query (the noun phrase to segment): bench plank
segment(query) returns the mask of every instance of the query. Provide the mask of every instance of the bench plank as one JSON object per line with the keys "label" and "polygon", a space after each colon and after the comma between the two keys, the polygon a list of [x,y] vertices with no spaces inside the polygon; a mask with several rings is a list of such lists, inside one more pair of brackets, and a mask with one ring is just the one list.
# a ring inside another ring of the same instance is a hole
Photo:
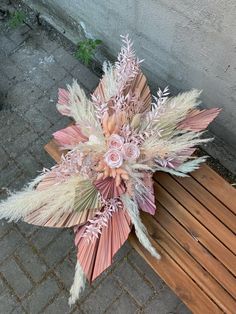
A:
{"label": "bench plank", "polygon": [[231,211],[217,199],[210,193],[206,193],[206,191],[202,185],[192,177],[190,177],[182,178],[178,177],[173,178],[182,186],[196,199],[204,206],[223,223],[235,234],[236,232],[236,215]]}
{"label": "bench plank", "polygon": [[[161,261],[157,261],[143,247],[132,232],[129,238],[130,242],[137,251],[194,313],[233,313],[236,306],[235,278],[232,274],[236,274],[236,264],[235,255],[231,252],[235,252],[235,219],[232,201],[227,201],[231,196],[234,202],[235,190],[219,176],[205,164],[199,175],[194,174],[191,178],[183,179],[173,179],[170,175],[159,173],[154,175],[155,180],[154,187],[157,198],[157,211],[154,217],[142,213],[142,218],[151,236],[151,240],[156,249],[161,252],[162,257]],[[45,146],[45,150],[58,162],[63,152],[59,151],[57,143],[53,140]],[[221,194],[228,194],[227,196],[221,197]],[[218,193],[219,186],[223,189]],[[220,184],[216,181],[220,178]],[[208,187],[214,183],[214,187]]]}
{"label": "bench plank", "polygon": [[216,238],[221,241],[230,251],[227,251],[225,250],[226,257],[232,260],[233,253],[229,252],[232,251],[236,255],[236,246],[235,235],[219,220],[210,212],[196,199],[190,194],[175,180],[170,176],[163,173],[159,173],[154,175],[155,180],[160,183],[163,188],[171,195],[184,207],[203,225],[207,227]]}
{"label": "bench plank", "polygon": [[184,226],[196,241],[200,242],[205,248],[222,263],[223,263],[227,269],[235,275],[236,271],[236,264],[235,255],[230,251],[203,225],[188,212],[185,207],[184,207],[171,195],[159,184],[157,186],[155,183],[154,187],[158,200],[178,222]]}
{"label": "bench plank", "polygon": [[220,201],[226,206],[235,214],[236,214],[236,189],[232,186],[226,181],[218,174],[212,169],[205,164],[204,164],[197,170],[199,171],[195,171],[190,175],[194,178],[201,184]]}
{"label": "bench plank", "polygon": [[158,203],[158,211],[155,218],[161,226],[167,230],[170,234],[184,249],[188,253],[220,284],[229,294],[235,297],[235,279],[231,273],[224,266],[221,262],[217,260],[214,256],[210,254],[208,250],[198,241],[173,217],[163,206]]}
{"label": "bench plank", "polygon": [[[172,219],[168,219],[164,222],[165,228],[162,224],[165,217],[159,215],[157,221],[150,216],[144,215],[142,217],[143,221],[148,228],[149,233],[151,236],[171,257],[196,283],[216,304],[226,312],[232,313],[236,307],[236,302],[232,297],[201,265],[192,257],[190,253],[181,246],[176,240],[174,235],[170,234],[174,227]],[[163,212],[164,208],[158,205],[158,212]]]}

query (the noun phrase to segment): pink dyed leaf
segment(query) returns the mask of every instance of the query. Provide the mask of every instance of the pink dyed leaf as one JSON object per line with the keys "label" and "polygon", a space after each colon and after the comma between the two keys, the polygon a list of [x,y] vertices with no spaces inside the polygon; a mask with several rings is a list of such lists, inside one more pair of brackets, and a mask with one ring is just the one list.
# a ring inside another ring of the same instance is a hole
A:
{"label": "pink dyed leaf", "polygon": [[201,110],[195,109],[190,112],[183,121],[181,121],[178,127],[180,129],[184,129],[189,131],[193,131],[197,132],[203,130],[217,117],[221,110],[222,109],[217,108],[213,108],[211,109],[206,110],[208,109]]}
{"label": "pink dyed leaf", "polygon": [[75,229],[75,245],[78,251],[77,258],[89,282],[91,282],[97,278],[103,271],[111,265],[113,257],[115,254],[124,243],[127,239],[131,230],[131,224],[130,219],[126,211],[122,210],[113,213],[107,225],[102,228],[101,233],[98,238],[96,238],[92,241],[90,241],[83,236],[86,229],[86,225],[76,228]]}
{"label": "pink dyed leaf", "polygon": [[136,200],[140,209],[151,214],[152,215],[154,215],[156,210],[155,199],[153,185],[152,175],[148,173],[144,173],[143,180],[145,188],[142,188],[141,186],[142,193],[136,193]]}
{"label": "pink dyed leaf", "polygon": [[125,193],[126,189],[124,183],[122,182],[117,188],[115,181],[115,179],[111,177],[106,177],[108,178],[96,180],[94,183],[94,184],[101,194],[105,200],[111,199],[112,198],[116,198],[120,196],[121,194]]}
{"label": "pink dyed leaf", "polygon": [[80,128],[76,125],[73,125],[66,128],[53,133],[53,135],[55,139],[62,149],[71,149],[75,147],[78,144],[82,142],[86,142],[88,139],[87,137],[83,135]]}
{"label": "pink dyed leaf", "polygon": [[155,199],[154,193],[150,190],[149,189],[146,191],[147,192],[142,194],[142,197],[137,197],[137,201],[139,208],[145,212],[150,213],[148,214],[154,215],[156,210]]}

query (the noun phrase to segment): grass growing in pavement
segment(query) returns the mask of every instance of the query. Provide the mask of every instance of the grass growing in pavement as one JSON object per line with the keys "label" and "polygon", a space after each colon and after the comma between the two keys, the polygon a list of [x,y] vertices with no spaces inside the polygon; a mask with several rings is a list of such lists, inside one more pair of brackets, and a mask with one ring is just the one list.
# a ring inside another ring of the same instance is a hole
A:
{"label": "grass growing in pavement", "polygon": [[85,65],[89,65],[91,62],[93,58],[97,47],[102,44],[102,41],[98,39],[92,40],[94,39],[85,39],[85,40],[78,42],[77,47],[75,54],[75,57],[85,64]]}
{"label": "grass growing in pavement", "polygon": [[25,23],[24,22],[26,18],[26,17],[25,13],[19,10],[15,11],[11,13],[10,12],[9,25],[12,28],[16,28],[21,25]]}

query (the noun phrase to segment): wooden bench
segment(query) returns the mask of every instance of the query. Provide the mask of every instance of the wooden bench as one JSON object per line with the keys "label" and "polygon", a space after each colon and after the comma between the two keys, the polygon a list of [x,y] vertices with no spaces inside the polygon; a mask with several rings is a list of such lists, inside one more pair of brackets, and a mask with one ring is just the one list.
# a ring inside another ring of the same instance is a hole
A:
{"label": "wooden bench", "polygon": [[[177,294],[193,313],[205,314],[228,313],[232,314],[236,313],[236,240],[235,236],[236,228],[236,190],[227,182],[207,165],[202,165],[200,170],[193,172],[189,178],[178,178],[159,172],[154,175],[155,189],[157,205],[157,211],[154,217],[147,214],[142,214],[142,219],[151,236],[153,244],[161,254],[163,259],[159,262],[146,251],[132,232],[129,238],[130,243],[172,290]],[[53,140],[44,147],[55,161],[59,161],[61,153]]]}

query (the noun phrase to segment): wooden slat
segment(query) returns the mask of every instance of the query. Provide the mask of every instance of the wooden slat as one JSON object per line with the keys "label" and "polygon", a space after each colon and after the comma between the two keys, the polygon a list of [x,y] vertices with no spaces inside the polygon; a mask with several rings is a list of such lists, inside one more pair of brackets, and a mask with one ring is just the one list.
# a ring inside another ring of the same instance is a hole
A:
{"label": "wooden slat", "polygon": [[[225,247],[201,224],[180,204],[158,184],[154,184],[155,192],[158,200],[165,209],[175,218],[178,223],[174,223],[174,220],[168,222],[165,227],[170,229],[172,234],[179,239],[178,241],[183,243],[186,249],[190,251],[193,256],[201,263],[203,267],[207,269],[210,273],[230,294],[236,298],[235,283],[236,285],[235,278],[221,262],[224,257],[225,251]],[[161,224],[164,219],[162,216],[158,218]],[[189,232],[183,233],[183,229],[181,225]],[[164,215],[162,210],[158,215]],[[216,254],[211,255],[212,251]],[[215,255],[219,260],[214,257]],[[234,266],[234,272],[236,271]]]}
{"label": "wooden slat", "polygon": [[208,193],[202,185],[192,177],[181,178],[179,177],[174,177],[175,180],[179,183],[196,199],[206,208],[231,230],[232,232],[236,233],[236,215],[234,214],[224,205],[210,193]]}
{"label": "wooden slat", "polygon": [[223,313],[223,311],[216,305],[182,269],[171,257],[156,241],[152,241],[153,246],[160,252],[162,257],[160,261],[158,261],[147,252],[136,238],[132,232],[128,240],[136,250],[154,270],[180,298],[194,313],[199,314],[210,314]]}
{"label": "wooden slat", "polygon": [[[169,224],[165,224],[165,229],[162,225],[163,220],[163,216],[158,220],[153,219],[150,215],[143,215],[142,218],[145,224],[152,239],[154,239],[175,261],[196,283],[224,312],[229,313],[233,313],[234,309],[236,309],[236,301],[232,297],[192,256],[180,245],[172,235],[169,235],[174,227],[171,219]],[[160,206],[158,208],[158,212],[163,212],[164,208]]]}
{"label": "wooden slat", "polygon": [[57,144],[56,144],[54,140],[51,140],[49,143],[44,146],[45,151],[57,162],[59,162],[62,154],[63,152],[64,151],[60,151]]}
{"label": "wooden slat", "polygon": [[[236,254],[236,246],[235,235],[223,224],[213,215],[197,200],[191,195],[177,182],[170,176],[163,173],[157,173],[154,177],[157,182],[158,182],[181,204],[198,220],[211,231],[212,234],[222,242],[223,242],[225,246],[235,254]],[[231,263],[232,261],[233,254],[227,251],[227,258],[231,258]]]}
{"label": "wooden slat", "polygon": [[220,201],[227,206],[230,210],[236,214],[236,189],[233,187],[219,175],[212,169],[205,164],[203,164],[198,170],[191,173],[192,178],[193,177],[200,183],[209,191]]}

